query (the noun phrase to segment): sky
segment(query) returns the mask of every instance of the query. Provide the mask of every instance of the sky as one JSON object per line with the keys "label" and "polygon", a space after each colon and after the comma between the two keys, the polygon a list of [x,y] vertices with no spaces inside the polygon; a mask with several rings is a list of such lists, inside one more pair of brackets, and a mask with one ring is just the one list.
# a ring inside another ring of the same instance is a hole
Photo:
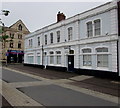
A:
{"label": "sky", "polygon": [[2,14],[2,22],[4,22],[5,26],[9,26],[8,27],[13,24],[20,19],[21,19],[26,26],[29,30],[30,32],[34,32],[34,31],[49,25],[55,23],[57,20],[57,14],[59,11],[65,14],[67,19],[68,18],[71,17],[75,15],[83,12],[98,6],[107,2],[112,1],[110,0],[72,0],[61,0],[57,1],[53,0],[52,1],[46,0],[44,0],[44,2],[41,0],[31,0],[33,1],[28,0],[24,1],[26,0],[3,0],[2,3],[1,5],[0,3],[1,10],[5,9],[10,11],[10,14],[7,16],[3,16]]}

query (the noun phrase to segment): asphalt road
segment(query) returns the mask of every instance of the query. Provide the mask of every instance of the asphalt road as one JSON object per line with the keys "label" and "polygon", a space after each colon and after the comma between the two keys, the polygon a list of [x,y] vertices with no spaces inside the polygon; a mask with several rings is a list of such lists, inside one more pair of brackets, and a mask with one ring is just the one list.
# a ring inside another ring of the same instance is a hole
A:
{"label": "asphalt road", "polygon": [[14,82],[23,82],[36,81],[41,81],[36,79],[35,79],[21,74],[7,70],[8,69],[2,69],[2,80],[3,80],[9,83]]}
{"label": "asphalt road", "polygon": [[45,106],[117,106],[117,104],[103,100],[99,98],[94,97],[83,93],[79,92],[69,89],[65,88],[55,85],[45,85],[43,86],[39,86],[29,87],[19,88],[19,90],[26,94],[38,102],[42,103]]}
{"label": "asphalt road", "polygon": [[[89,95],[66,88],[58,86],[59,85],[50,84],[48,85],[32,86],[17,88],[17,89],[30,97],[36,101],[40,103],[44,106],[117,106],[117,104],[111,102]],[[12,71],[4,69],[3,70],[3,75],[2,79],[7,82],[20,82],[37,81],[39,81],[35,79],[21,74],[20,73],[16,73]]]}

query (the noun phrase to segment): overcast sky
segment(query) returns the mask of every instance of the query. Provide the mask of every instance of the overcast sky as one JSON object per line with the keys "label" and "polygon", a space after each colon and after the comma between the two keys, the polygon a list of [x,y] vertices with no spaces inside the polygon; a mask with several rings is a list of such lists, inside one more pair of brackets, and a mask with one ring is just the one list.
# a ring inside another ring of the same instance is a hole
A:
{"label": "overcast sky", "polygon": [[[17,20],[21,19],[30,31],[32,32],[36,30],[51,24],[56,22],[56,16],[58,12],[58,11],[63,12],[66,16],[66,18],[68,18],[80,13],[88,10],[95,7],[110,1],[112,0],[89,0],[89,2],[86,0],[82,1],[84,0],[73,0],[77,2],[75,2],[68,0],[60,0],[63,2],[57,2],[51,1],[53,2],[49,2],[46,0],[43,1],[45,2],[35,0],[24,2],[24,0],[21,2],[18,0],[17,2],[14,0],[8,0],[11,2],[9,2],[6,0],[2,2],[2,9],[6,9],[10,11],[10,12],[9,16],[5,17],[6,16],[2,16],[2,20],[5,24],[5,25],[9,27],[11,25],[17,21]],[[96,1],[98,2],[95,2]]]}

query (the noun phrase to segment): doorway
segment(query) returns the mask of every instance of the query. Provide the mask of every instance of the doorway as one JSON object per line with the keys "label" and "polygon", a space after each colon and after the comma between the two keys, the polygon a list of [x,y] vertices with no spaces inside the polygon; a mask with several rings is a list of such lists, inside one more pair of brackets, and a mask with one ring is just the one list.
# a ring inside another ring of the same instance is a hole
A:
{"label": "doorway", "polygon": [[74,55],[68,55],[68,71],[70,72],[74,72]]}

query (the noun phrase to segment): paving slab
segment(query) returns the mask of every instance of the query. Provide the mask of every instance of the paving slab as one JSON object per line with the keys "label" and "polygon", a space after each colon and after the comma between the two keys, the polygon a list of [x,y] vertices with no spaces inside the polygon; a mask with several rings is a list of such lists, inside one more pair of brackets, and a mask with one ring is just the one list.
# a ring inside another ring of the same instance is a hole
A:
{"label": "paving slab", "polygon": [[17,73],[16,72],[5,69],[2,69],[2,80],[3,80],[9,83],[12,82],[23,82],[36,81],[40,81],[40,80],[32,78],[33,77],[30,77]]}
{"label": "paving slab", "polygon": [[27,96],[23,93],[14,88],[9,85],[10,84],[3,81],[2,82],[2,87],[0,85],[0,90],[2,88],[2,93],[0,93],[1,94],[2,94],[4,98],[5,96],[5,98],[9,103],[11,106],[23,106],[21,108],[24,106],[30,106],[28,107],[33,106],[42,106],[42,105],[31,98]]}
{"label": "paving slab", "polygon": [[93,76],[81,75],[80,76],[76,76],[68,79],[70,79],[76,81],[81,81],[86,79],[93,78]]}
{"label": "paving slab", "polygon": [[42,103],[42,105],[47,106],[117,106],[118,104],[111,102],[103,100],[99,98],[95,97],[79,92],[69,89],[65,88],[52,84],[53,85],[48,85],[47,86],[45,85],[39,86],[25,87],[17,89],[19,90],[30,97],[38,102]]}

